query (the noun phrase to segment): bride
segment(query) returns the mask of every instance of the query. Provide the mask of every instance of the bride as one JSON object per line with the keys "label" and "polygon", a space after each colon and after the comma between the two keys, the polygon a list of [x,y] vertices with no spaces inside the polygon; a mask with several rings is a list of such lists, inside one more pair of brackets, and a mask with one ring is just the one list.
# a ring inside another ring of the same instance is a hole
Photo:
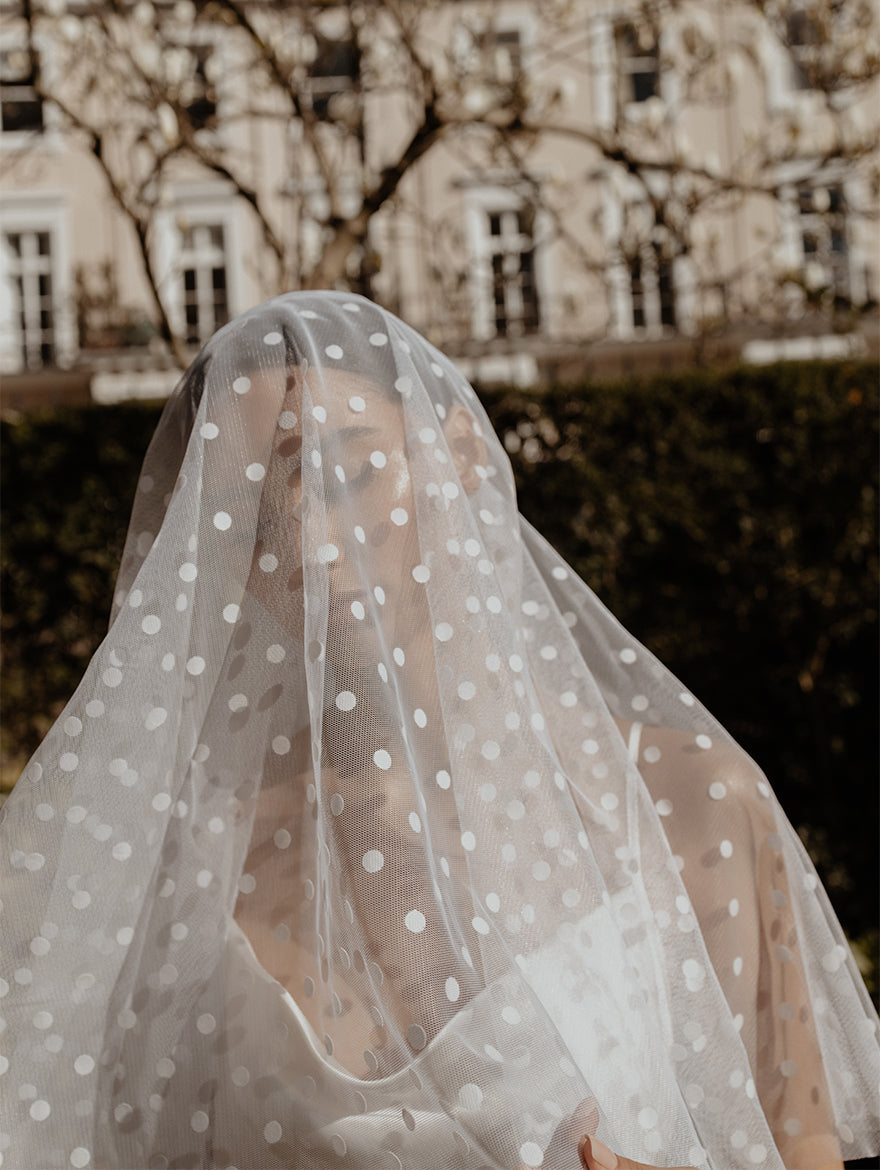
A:
{"label": "bride", "polygon": [[2,1162],[4,1168],[452,1170],[686,1165],[704,1170],[826,1170],[878,1150],[877,1021],[824,892],[762,774],[704,709],[613,617],[518,512],[510,466],[472,389],[449,361],[394,316],[348,293],[292,293],[254,309],[218,332],[167,404],[140,477],[108,635],[2,811]]}

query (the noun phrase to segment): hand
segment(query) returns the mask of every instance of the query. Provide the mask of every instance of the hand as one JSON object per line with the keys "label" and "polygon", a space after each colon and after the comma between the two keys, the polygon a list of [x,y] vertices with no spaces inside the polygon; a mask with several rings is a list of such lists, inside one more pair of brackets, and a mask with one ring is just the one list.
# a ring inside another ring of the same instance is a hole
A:
{"label": "hand", "polygon": [[[582,1137],[578,1146],[578,1150],[583,1167],[587,1170],[658,1170],[658,1168],[617,1155],[597,1139],[587,1134]],[[691,1167],[679,1167],[674,1170],[695,1170]]]}

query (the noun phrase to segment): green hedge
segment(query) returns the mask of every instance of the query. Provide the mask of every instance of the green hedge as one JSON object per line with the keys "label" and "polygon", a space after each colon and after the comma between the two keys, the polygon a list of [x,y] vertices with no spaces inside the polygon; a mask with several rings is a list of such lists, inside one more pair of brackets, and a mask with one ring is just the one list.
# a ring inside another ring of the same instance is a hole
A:
{"label": "green hedge", "polygon": [[[537,396],[514,390],[481,395],[514,463],[522,509],[625,623],[703,699],[764,768],[815,858],[847,930],[870,953],[878,909],[875,867],[877,662],[877,456],[878,400],[876,369],[866,364],[839,363],[747,368],[562,388]],[[139,464],[158,415],[155,406],[66,409],[6,419],[2,429],[3,759],[7,778],[27,758],[75,685],[103,633]]]}

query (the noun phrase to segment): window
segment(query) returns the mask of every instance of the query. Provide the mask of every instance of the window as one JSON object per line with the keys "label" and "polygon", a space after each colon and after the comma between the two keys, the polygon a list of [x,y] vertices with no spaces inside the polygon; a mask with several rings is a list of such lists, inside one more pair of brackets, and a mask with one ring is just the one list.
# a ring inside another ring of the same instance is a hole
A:
{"label": "window", "polygon": [[309,88],[312,110],[320,120],[334,120],[334,97],[353,90],[360,73],[360,49],[354,36],[335,39],[315,34],[317,52],[309,70]]}
{"label": "window", "polygon": [[792,83],[795,89],[803,91],[813,89],[816,73],[818,51],[822,41],[822,32],[815,18],[806,11],[795,9],[786,15],[786,42],[790,52],[792,65]]}
{"label": "window", "polygon": [[655,333],[658,326],[663,329],[675,329],[678,323],[673,261],[665,256],[660,245],[652,243],[642,247],[627,258],[626,265],[628,273],[632,328],[636,330],[652,329]]}
{"label": "window", "polygon": [[0,127],[4,133],[26,132],[39,133],[44,129],[43,104],[34,87],[37,64],[33,53],[25,47],[0,49]]}
{"label": "window", "polygon": [[839,296],[848,297],[850,293],[849,264],[845,198],[843,189],[839,184],[826,187],[804,187],[797,191],[798,223],[802,252],[805,282],[810,289],[829,289]]}
{"label": "window", "polygon": [[17,338],[18,357],[23,368],[31,369],[54,365],[56,361],[56,325],[57,311],[55,283],[53,269],[53,236],[50,230],[17,230],[3,232],[4,266],[11,291],[13,328]]}
{"label": "window", "polygon": [[522,74],[523,60],[521,37],[518,29],[494,29],[490,35],[490,68],[493,80],[498,84],[510,86],[518,80]]}
{"label": "window", "polygon": [[217,98],[215,86],[210,78],[211,68],[210,64],[213,50],[213,45],[203,43],[189,46],[194,59],[191,74],[186,78],[181,86],[181,104],[187,115],[193,130],[214,129],[217,123]]}
{"label": "window", "polygon": [[182,229],[180,264],[183,288],[183,315],[186,343],[195,346],[204,344],[214,332],[229,320],[225,234],[223,225],[215,223],[186,226]]}
{"label": "window", "polygon": [[638,27],[631,23],[622,23],[615,28],[615,39],[618,73],[618,107],[634,103],[641,103],[659,94],[659,53],[657,39],[653,31],[647,26]]}
{"label": "window", "polygon": [[540,323],[539,304],[535,269],[534,208],[526,205],[514,210],[488,211],[489,240],[488,245],[491,267],[494,332],[497,337],[515,336],[537,332]]}

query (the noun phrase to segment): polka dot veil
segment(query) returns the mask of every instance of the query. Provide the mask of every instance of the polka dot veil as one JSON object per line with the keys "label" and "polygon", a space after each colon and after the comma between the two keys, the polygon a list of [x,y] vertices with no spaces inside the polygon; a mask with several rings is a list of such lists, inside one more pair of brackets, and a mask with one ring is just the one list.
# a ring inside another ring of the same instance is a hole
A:
{"label": "polka dot veil", "polygon": [[588,1128],[621,1153],[659,1165],[810,1170],[877,1149],[876,1020],[824,892],[762,774],[688,692],[626,631],[518,513],[510,466],[473,391],[449,361],[393,316],[347,293],[293,293],[254,309],[216,334],[171,397],[143,466],[107,638],[2,811],[1,1129],[3,1167],[423,1170],[577,1166],[576,1139]]}

